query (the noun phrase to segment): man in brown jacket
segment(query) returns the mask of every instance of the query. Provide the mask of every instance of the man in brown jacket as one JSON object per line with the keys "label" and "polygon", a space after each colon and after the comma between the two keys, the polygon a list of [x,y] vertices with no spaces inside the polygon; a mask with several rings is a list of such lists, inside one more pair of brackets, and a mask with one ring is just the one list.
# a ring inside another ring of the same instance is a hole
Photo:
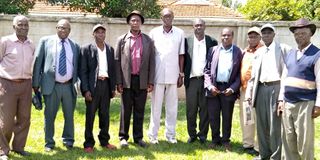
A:
{"label": "man in brown jacket", "polygon": [[134,11],[127,16],[127,22],[130,26],[129,32],[119,37],[116,44],[117,44],[115,56],[116,62],[116,83],[118,92],[121,94],[121,101],[122,103],[121,108],[120,129],[119,133],[120,145],[122,147],[127,147],[128,145],[127,141],[129,137],[128,133],[129,129],[131,114],[133,110],[133,133],[134,143],[135,143],[142,147],[146,147],[146,144],[143,140],[143,123],[145,106],[147,95],[147,93],[153,90],[155,67],[155,50],[153,41],[146,34],[142,33],[140,27],[144,22],[144,18],[139,11]]}

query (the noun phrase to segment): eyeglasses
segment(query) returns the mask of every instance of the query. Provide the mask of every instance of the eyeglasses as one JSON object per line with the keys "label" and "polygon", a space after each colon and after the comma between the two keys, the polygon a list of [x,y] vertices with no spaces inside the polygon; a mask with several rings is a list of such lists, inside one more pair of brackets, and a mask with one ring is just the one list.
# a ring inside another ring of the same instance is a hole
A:
{"label": "eyeglasses", "polygon": [[59,30],[69,30],[70,28],[69,27],[65,27],[59,26],[60,27],[55,27]]}

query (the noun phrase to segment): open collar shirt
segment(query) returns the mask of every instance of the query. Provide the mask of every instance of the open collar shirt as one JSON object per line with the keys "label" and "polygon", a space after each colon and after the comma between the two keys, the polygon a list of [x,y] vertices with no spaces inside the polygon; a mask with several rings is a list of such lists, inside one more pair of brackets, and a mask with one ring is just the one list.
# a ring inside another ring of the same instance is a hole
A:
{"label": "open collar shirt", "polygon": [[195,77],[203,76],[204,68],[206,64],[206,44],[205,37],[201,40],[199,41],[194,35],[193,47],[192,62],[192,66],[191,71],[190,78]]}
{"label": "open collar shirt", "polygon": [[19,40],[15,33],[1,38],[0,43],[0,77],[3,78],[11,80],[22,79],[31,79],[34,61],[34,57],[35,47],[32,41],[29,39],[23,42]]}

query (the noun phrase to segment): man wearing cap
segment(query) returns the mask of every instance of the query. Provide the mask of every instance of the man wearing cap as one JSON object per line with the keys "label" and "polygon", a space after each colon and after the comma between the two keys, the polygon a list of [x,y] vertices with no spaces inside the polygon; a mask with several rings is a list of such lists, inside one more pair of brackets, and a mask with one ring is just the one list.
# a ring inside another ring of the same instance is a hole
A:
{"label": "man wearing cap", "polygon": [[[205,34],[205,21],[199,18],[198,18],[193,21],[194,34],[186,39],[185,45],[186,49],[184,56],[185,56],[184,71],[185,75],[184,82],[186,93],[186,105],[187,123],[187,127],[189,136],[188,143],[191,143],[195,141],[199,138],[201,143],[205,143],[209,127],[208,113],[207,108],[205,94],[203,85],[204,83],[203,70],[205,66],[206,62],[206,58],[209,48],[217,45],[217,41],[213,38]],[[197,115],[199,112],[199,132],[196,131],[197,125]]]}
{"label": "man wearing cap", "polygon": [[68,37],[71,30],[71,26],[69,20],[65,19],[62,19],[57,22],[56,28],[57,34],[55,35],[43,37],[39,40],[39,43],[35,52],[36,58],[33,72],[32,85],[35,92],[38,92],[40,88],[44,97],[45,108],[44,112],[45,124],[45,151],[50,152],[55,147],[54,134],[54,123],[59,107],[61,101],[62,104],[62,109],[65,122],[62,135],[63,145],[68,149],[73,148],[74,140],[74,109],[75,109],[77,93],[74,85],[78,80],[78,60],[80,52],[80,48],[78,44],[73,41]]}
{"label": "man wearing cap", "polygon": [[143,125],[145,106],[147,95],[147,93],[152,91],[153,89],[155,66],[155,50],[153,41],[151,40],[149,36],[141,32],[141,26],[144,22],[144,18],[139,11],[132,11],[127,17],[127,22],[130,26],[129,32],[119,37],[116,44],[117,44],[115,56],[116,62],[116,78],[117,90],[121,95],[121,102],[122,100],[120,123],[119,138],[121,147],[127,147],[128,145],[127,141],[129,137],[128,133],[129,131],[131,113],[133,112],[133,138],[135,143],[142,147],[146,147],[146,144],[143,140]]}
{"label": "man wearing cap", "polygon": [[[254,58],[257,49],[263,46],[263,44],[261,41],[261,33],[260,28],[256,27],[252,27],[248,30],[247,34],[247,38],[248,46],[244,49],[243,54],[243,58],[241,64],[241,77],[240,98],[240,102],[239,100],[240,108],[240,123],[242,131],[242,140],[243,148],[246,152],[250,154],[257,155],[258,146],[255,140],[255,128],[254,119],[247,119],[250,118],[255,117],[255,113],[253,110],[252,106],[247,106],[247,102],[245,101],[245,97],[247,85],[247,83],[251,77],[252,66],[252,62]],[[248,111],[247,107],[250,107],[249,111]],[[254,123],[249,123],[249,121],[253,122]],[[254,115],[249,115],[252,114]]]}
{"label": "man wearing cap", "polygon": [[[34,55],[35,47],[32,41],[28,38],[29,24],[28,18],[22,15],[19,15],[13,18],[13,28],[15,32],[11,35],[5,36],[0,39],[0,159],[8,159],[8,155],[10,151],[10,146],[12,146],[12,151],[24,156],[31,155],[24,150],[29,130],[30,124],[31,103],[32,89],[31,83],[33,62],[34,62]],[[9,144],[11,140],[12,145]],[[11,135],[14,135],[12,139]]]}
{"label": "man wearing cap", "polygon": [[317,118],[320,114],[320,61],[319,59],[320,55],[319,48],[313,45],[310,41],[316,30],[316,25],[311,23],[306,18],[301,18],[294,23],[289,29],[294,35],[295,40],[298,46],[298,48],[291,50],[285,59],[285,67],[284,74],[281,85],[281,89],[279,97],[279,115],[282,111],[282,127],[283,125],[282,140],[283,144],[282,159],[287,160],[291,160],[302,159],[307,160],[314,159],[314,118]]}
{"label": "man wearing cap", "polygon": [[266,24],[261,27],[262,39],[265,45],[257,50],[255,54],[256,55],[252,63],[252,71],[251,78],[248,83],[245,98],[248,104],[254,106],[256,111],[257,133],[259,148],[260,157],[255,157],[258,159],[280,159],[281,153],[281,118],[277,114],[277,104],[280,87],[280,81],[284,64],[283,59],[290,49],[290,47],[286,45],[278,43],[274,41],[275,31],[275,27],[271,24]]}
{"label": "man wearing cap", "polygon": [[158,131],[159,131],[162,106],[163,99],[165,99],[165,108],[166,116],[165,125],[166,127],[165,132],[166,138],[169,143],[177,143],[175,130],[176,126],[178,103],[178,92],[177,87],[181,87],[183,83],[183,68],[185,45],[185,39],[183,30],[172,25],[174,17],[174,13],[169,8],[164,8],[161,12],[161,17],[163,25],[159,26],[155,28],[150,31],[150,37],[154,40],[156,51],[156,60],[155,87],[152,93],[151,112],[149,129],[148,133],[149,139],[152,144],[158,144]]}
{"label": "man wearing cap", "polygon": [[93,147],[95,143],[92,131],[93,131],[93,127],[96,110],[98,109],[99,121],[99,125],[100,131],[98,136],[101,146],[110,149],[116,149],[116,147],[109,143],[110,136],[109,133],[109,115],[110,99],[115,96],[115,71],[114,50],[111,46],[105,43],[106,29],[102,24],[98,24],[93,27],[92,33],[93,31],[94,42],[81,47],[80,64],[79,76],[81,81],[81,85],[80,86],[83,97],[84,95],[86,106],[86,111],[85,134],[84,151],[88,153],[93,152]]}

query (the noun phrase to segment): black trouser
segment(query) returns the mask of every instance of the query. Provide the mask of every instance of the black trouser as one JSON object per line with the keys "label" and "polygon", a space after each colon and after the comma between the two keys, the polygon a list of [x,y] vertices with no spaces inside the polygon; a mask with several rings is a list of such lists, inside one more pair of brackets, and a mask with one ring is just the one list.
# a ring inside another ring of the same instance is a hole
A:
{"label": "black trouser", "polygon": [[133,137],[135,142],[137,142],[143,138],[143,126],[144,114],[145,106],[147,95],[147,90],[145,89],[140,89],[140,83],[139,76],[133,76],[132,74],[131,79],[131,88],[124,88],[123,91],[121,98],[122,102],[121,111],[120,124],[119,139],[121,140],[123,139],[128,140],[129,136],[128,133],[130,124],[131,114],[133,111]]}
{"label": "black trouser", "polygon": [[[230,141],[232,122],[232,118],[235,100],[235,94],[229,95],[231,96],[225,96],[224,94],[220,94],[214,97],[207,98],[208,108],[208,112],[211,130],[212,130],[212,143],[218,143],[216,144],[223,143],[221,144],[229,143]],[[224,91],[225,89],[229,87],[228,85],[223,83],[224,84],[218,84],[217,87],[220,91]],[[220,137],[220,115],[222,112],[222,137]]]}
{"label": "black trouser", "polygon": [[[198,137],[204,141],[207,137],[208,130],[209,126],[208,113],[206,101],[203,76],[201,77],[195,77],[190,79],[190,82],[188,87],[186,87],[186,106],[187,110],[186,114],[187,120],[187,126],[189,137],[193,138],[197,138]],[[197,115],[199,113],[199,131],[198,134],[196,130],[197,126]]]}
{"label": "black trouser", "polygon": [[111,96],[109,90],[110,86],[109,85],[109,80],[107,79],[105,80],[97,80],[96,86],[94,92],[92,93],[93,99],[91,102],[86,101],[86,122],[85,134],[85,138],[84,147],[93,147],[95,143],[95,141],[92,133],[96,110],[99,109],[98,113],[99,117],[99,125],[100,131],[98,136],[100,143],[100,145],[104,146],[107,145],[110,138],[109,131],[109,116],[110,98]]}

